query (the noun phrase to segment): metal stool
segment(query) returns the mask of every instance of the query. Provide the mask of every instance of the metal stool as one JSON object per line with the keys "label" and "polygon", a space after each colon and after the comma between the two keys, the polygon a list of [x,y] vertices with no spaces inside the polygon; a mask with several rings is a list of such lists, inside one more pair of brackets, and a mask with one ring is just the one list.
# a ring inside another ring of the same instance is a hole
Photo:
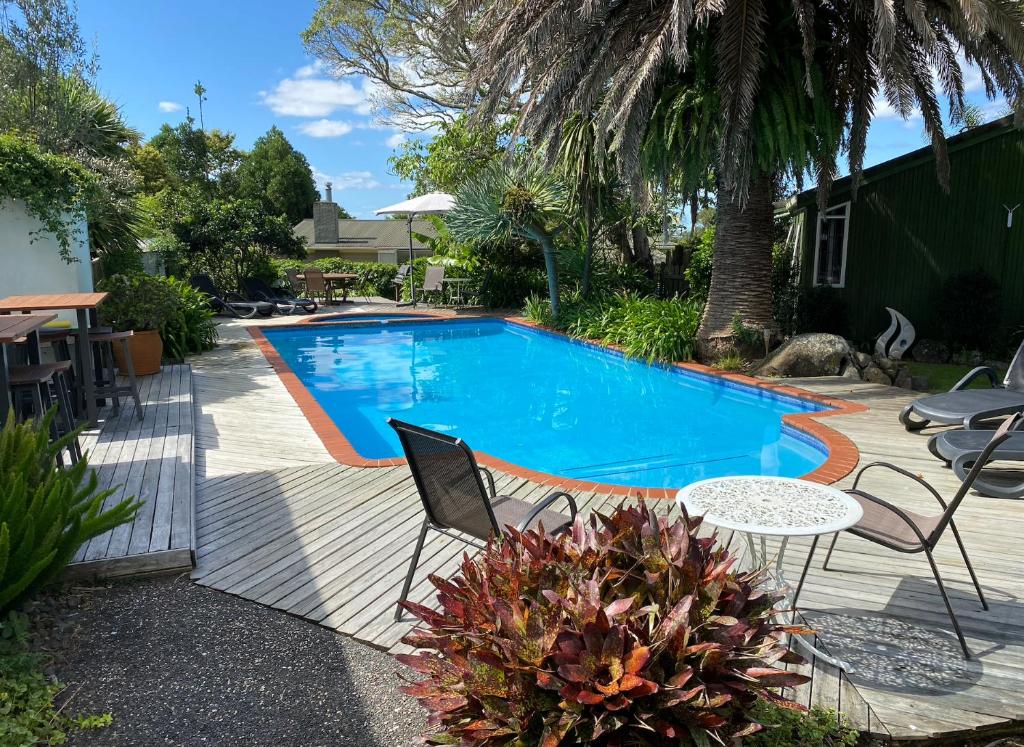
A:
{"label": "metal stool", "polygon": [[[74,330],[67,328],[44,328],[39,331],[40,345],[50,345],[54,361],[59,362],[65,361],[72,362],[73,360],[70,350],[69,341]],[[67,383],[72,395],[71,401],[72,407],[72,413],[77,419],[79,410],[78,403],[80,395],[78,389],[78,382],[73,364],[66,372]]]}
{"label": "metal stool", "polygon": [[[58,408],[57,416],[51,423],[51,438],[55,441],[75,431],[75,421],[72,406],[72,396],[68,381],[68,374],[72,364],[68,360],[54,363],[25,365],[10,367],[9,378],[11,394],[15,402],[25,399],[30,404],[33,418],[41,418],[55,403]],[[82,457],[82,451],[76,435],[67,446],[71,463],[75,465]],[[63,464],[62,458],[58,454],[58,461]]]}
{"label": "metal stool", "polygon": [[[134,400],[138,419],[142,420],[144,416],[137,385],[133,362],[129,345],[129,338],[134,334],[130,331],[89,333],[89,340],[99,352],[97,359],[103,375],[96,382],[96,394],[100,397],[110,397],[112,401],[112,410],[115,415],[120,413],[120,397],[130,395]],[[113,351],[114,343],[121,343],[124,362],[127,370],[122,372],[128,379],[128,385],[117,384]]]}

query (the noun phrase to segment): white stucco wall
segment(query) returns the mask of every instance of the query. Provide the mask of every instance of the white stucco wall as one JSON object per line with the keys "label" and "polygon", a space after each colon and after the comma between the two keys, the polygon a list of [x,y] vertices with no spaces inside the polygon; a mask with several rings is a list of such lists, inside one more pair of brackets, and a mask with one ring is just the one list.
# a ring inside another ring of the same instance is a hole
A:
{"label": "white stucco wall", "polygon": [[[87,292],[94,290],[86,227],[83,220],[74,232],[70,254],[79,261],[68,263],[61,258],[59,245],[54,235],[39,233],[42,224],[28,213],[22,202],[8,199],[0,201],[0,299],[10,295],[52,293]],[[73,321],[74,313],[62,313],[61,317]]]}

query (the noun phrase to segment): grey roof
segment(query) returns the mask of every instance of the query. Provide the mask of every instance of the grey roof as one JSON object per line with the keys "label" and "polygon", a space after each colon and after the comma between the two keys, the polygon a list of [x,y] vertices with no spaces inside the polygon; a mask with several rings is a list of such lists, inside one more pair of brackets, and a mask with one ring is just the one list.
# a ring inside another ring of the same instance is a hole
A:
{"label": "grey roof", "polygon": [[[351,219],[338,219],[339,239],[338,244],[314,244],[314,222],[312,218],[307,218],[292,228],[296,235],[306,239],[308,249],[399,249],[408,248],[408,224],[406,220],[396,220],[380,219],[373,220]],[[433,237],[437,234],[435,227],[428,220],[413,220],[413,232]],[[427,245],[417,239],[414,234],[413,243],[414,249],[427,249]]]}

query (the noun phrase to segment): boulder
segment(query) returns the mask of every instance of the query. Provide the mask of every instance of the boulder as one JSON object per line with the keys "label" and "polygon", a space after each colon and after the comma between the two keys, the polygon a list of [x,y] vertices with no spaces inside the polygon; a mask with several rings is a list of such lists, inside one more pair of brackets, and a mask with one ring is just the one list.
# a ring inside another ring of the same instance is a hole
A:
{"label": "boulder", "polygon": [[845,367],[840,375],[844,378],[860,381],[861,379],[861,375],[857,366],[851,363]]}
{"label": "boulder", "polygon": [[876,354],[873,358],[873,363],[891,378],[895,377],[897,373],[899,365],[897,361],[881,355]]}
{"label": "boulder", "polygon": [[916,342],[911,350],[911,357],[916,361],[927,363],[947,363],[950,359],[950,352],[948,346],[941,341],[928,339],[921,339]]}
{"label": "boulder", "polygon": [[900,366],[893,380],[893,384],[894,386],[906,389],[912,389],[912,376],[909,370],[904,366]]}
{"label": "boulder", "polygon": [[862,371],[861,375],[863,380],[871,383],[891,385],[892,381],[890,377],[880,368],[873,363]]}
{"label": "boulder", "polygon": [[871,355],[858,351],[854,353],[854,359],[858,367],[862,370],[868,366],[873,362]]}
{"label": "boulder", "polygon": [[769,355],[754,372],[758,375],[773,377],[799,377],[832,376],[840,373],[844,359],[848,358],[851,352],[845,339],[839,335],[820,333],[807,333],[793,337]]}

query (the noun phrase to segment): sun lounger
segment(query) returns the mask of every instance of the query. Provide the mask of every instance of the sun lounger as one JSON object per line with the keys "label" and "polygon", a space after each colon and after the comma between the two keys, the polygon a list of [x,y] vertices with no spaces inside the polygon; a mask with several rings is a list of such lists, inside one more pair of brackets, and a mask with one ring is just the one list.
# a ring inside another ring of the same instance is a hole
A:
{"label": "sun lounger", "polygon": [[269,317],[273,314],[276,308],[274,304],[260,301],[248,301],[235,294],[221,294],[208,274],[195,274],[190,279],[190,283],[193,287],[207,295],[209,304],[214,313],[221,314],[221,313],[240,318],[251,318],[257,315]]}
{"label": "sun lounger", "polygon": [[307,298],[298,298],[285,295],[274,289],[258,278],[245,278],[242,283],[250,301],[260,301],[274,304],[278,312],[284,314],[290,314],[297,310],[310,314],[315,312],[318,306],[315,300]]}
{"label": "sun lounger", "polygon": [[[968,429],[977,429],[983,421],[1024,410],[1024,342],[1023,340],[1010,365],[1002,385],[997,382],[997,374],[992,368],[984,366],[975,368],[960,380],[949,392],[921,398],[906,406],[900,414],[899,419],[906,429],[912,431],[920,430],[931,423],[951,425],[962,425]],[[967,389],[972,382],[983,376],[988,378],[993,388],[987,389]]]}

